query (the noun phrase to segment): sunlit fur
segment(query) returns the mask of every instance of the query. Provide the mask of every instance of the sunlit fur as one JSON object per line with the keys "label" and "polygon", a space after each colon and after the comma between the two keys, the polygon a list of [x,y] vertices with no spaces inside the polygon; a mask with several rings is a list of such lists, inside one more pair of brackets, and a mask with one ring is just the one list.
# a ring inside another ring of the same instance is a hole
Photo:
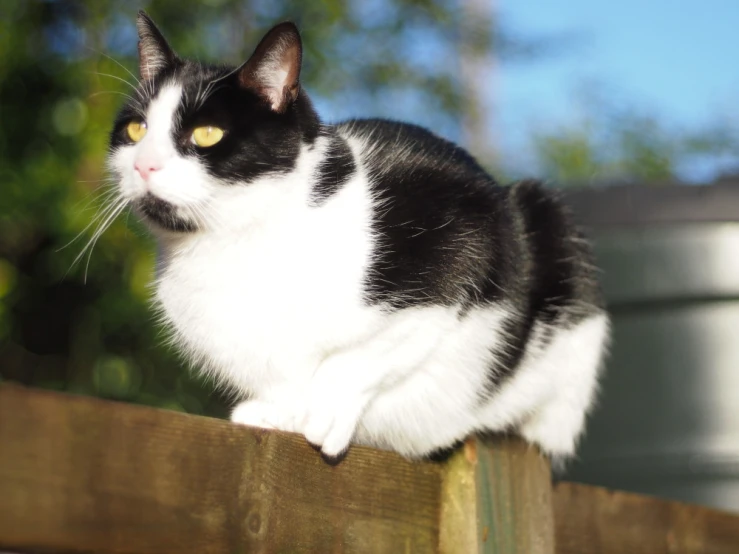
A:
{"label": "sunlit fur", "polygon": [[[462,150],[420,129],[381,121],[359,121],[337,126],[318,125],[304,92],[284,114],[273,114],[273,97],[245,105],[266,132],[292,121],[276,154],[272,145],[263,159],[248,157],[264,146],[248,127],[227,128],[219,152],[233,152],[215,167],[212,155],[182,147],[188,117],[197,120],[199,107],[217,112],[215,104],[234,101],[227,88],[239,86],[230,68],[216,69],[185,62],[143,83],[139,105],[149,130],[139,143],[127,143],[113,134],[109,163],[125,199],[137,208],[158,239],[160,248],[155,299],[183,352],[198,367],[239,393],[244,400],[234,408],[232,419],[239,423],[299,432],[329,456],[339,456],[353,442],[391,449],[413,458],[446,448],[476,431],[515,431],[557,459],[572,455],[593,399],[608,327],[587,246],[551,195],[532,182],[501,188]],[[143,159],[159,169],[145,179],[133,167]],[[115,125],[120,130],[135,109],[128,108]],[[265,76],[274,89],[284,73]]]}

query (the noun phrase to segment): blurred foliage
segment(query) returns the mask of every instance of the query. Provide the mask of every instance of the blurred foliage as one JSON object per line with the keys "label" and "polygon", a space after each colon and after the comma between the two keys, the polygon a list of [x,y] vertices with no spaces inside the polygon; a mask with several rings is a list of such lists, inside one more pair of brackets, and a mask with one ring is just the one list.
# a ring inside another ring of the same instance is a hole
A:
{"label": "blurred foliage", "polygon": [[686,166],[699,163],[703,158],[710,158],[715,162],[723,156],[736,168],[736,154],[739,150],[739,130],[734,122],[723,116],[694,129],[677,129],[665,122],[655,109],[641,109],[629,103],[618,102],[600,87],[592,87],[581,95],[581,112],[579,118],[565,125],[536,131],[533,137],[535,154],[545,175],[561,186],[575,186],[610,183],[666,184],[678,182]]}

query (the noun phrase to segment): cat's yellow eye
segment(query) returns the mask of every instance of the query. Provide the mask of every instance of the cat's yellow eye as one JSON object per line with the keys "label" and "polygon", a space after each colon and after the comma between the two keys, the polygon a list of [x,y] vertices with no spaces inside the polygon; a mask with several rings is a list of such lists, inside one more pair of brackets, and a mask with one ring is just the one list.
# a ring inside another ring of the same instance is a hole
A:
{"label": "cat's yellow eye", "polygon": [[218,127],[210,126],[204,126],[195,128],[192,134],[192,142],[196,145],[203,148],[210,147],[218,143],[224,137],[224,131]]}
{"label": "cat's yellow eye", "polygon": [[147,130],[147,126],[145,122],[141,121],[131,121],[128,125],[126,129],[128,135],[131,140],[135,142],[139,142],[146,134]]}

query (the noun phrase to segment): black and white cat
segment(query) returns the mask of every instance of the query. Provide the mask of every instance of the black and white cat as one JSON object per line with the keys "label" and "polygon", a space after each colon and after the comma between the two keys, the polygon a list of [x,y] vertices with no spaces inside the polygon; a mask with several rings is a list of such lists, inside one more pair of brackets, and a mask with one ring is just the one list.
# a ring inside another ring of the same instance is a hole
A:
{"label": "black and white cat", "polygon": [[265,36],[250,59],[239,68],[209,65],[179,58],[143,11],[138,18],[141,81],[136,96],[121,110],[112,132],[108,165],[120,183],[121,199],[133,205],[157,236],[161,253],[155,296],[179,344],[193,362],[244,396],[231,415],[234,422],[301,433],[327,456],[339,456],[352,442],[388,448],[414,458],[442,449],[477,431],[516,431],[555,458],[572,455],[593,398],[609,326],[589,248],[557,201],[535,181],[500,187],[464,150],[418,127],[384,120],[356,120],[334,125],[322,124],[299,83],[302,47],[295,25],[280,23]]}

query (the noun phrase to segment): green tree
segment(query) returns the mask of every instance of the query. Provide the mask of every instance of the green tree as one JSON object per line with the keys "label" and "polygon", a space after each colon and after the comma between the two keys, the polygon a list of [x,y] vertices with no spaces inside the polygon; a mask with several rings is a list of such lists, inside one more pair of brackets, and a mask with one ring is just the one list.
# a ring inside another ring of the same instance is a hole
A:
{"label": "green tree", "polygon": [[716,160],[733,155],[739,150],[739,129],[730,121],[720,118],[693,129],[681,129],[669,124],[653,109],[641,109],[631,104],[620,104],[599,93],[592,92],[581,100],[582,113],[575,122],[535,132],[532,139],[535,155],[544,175],[550,178],[559,186],[578,186],[608,183],[665,184],[679,182],[685,167],[706,158]]}

